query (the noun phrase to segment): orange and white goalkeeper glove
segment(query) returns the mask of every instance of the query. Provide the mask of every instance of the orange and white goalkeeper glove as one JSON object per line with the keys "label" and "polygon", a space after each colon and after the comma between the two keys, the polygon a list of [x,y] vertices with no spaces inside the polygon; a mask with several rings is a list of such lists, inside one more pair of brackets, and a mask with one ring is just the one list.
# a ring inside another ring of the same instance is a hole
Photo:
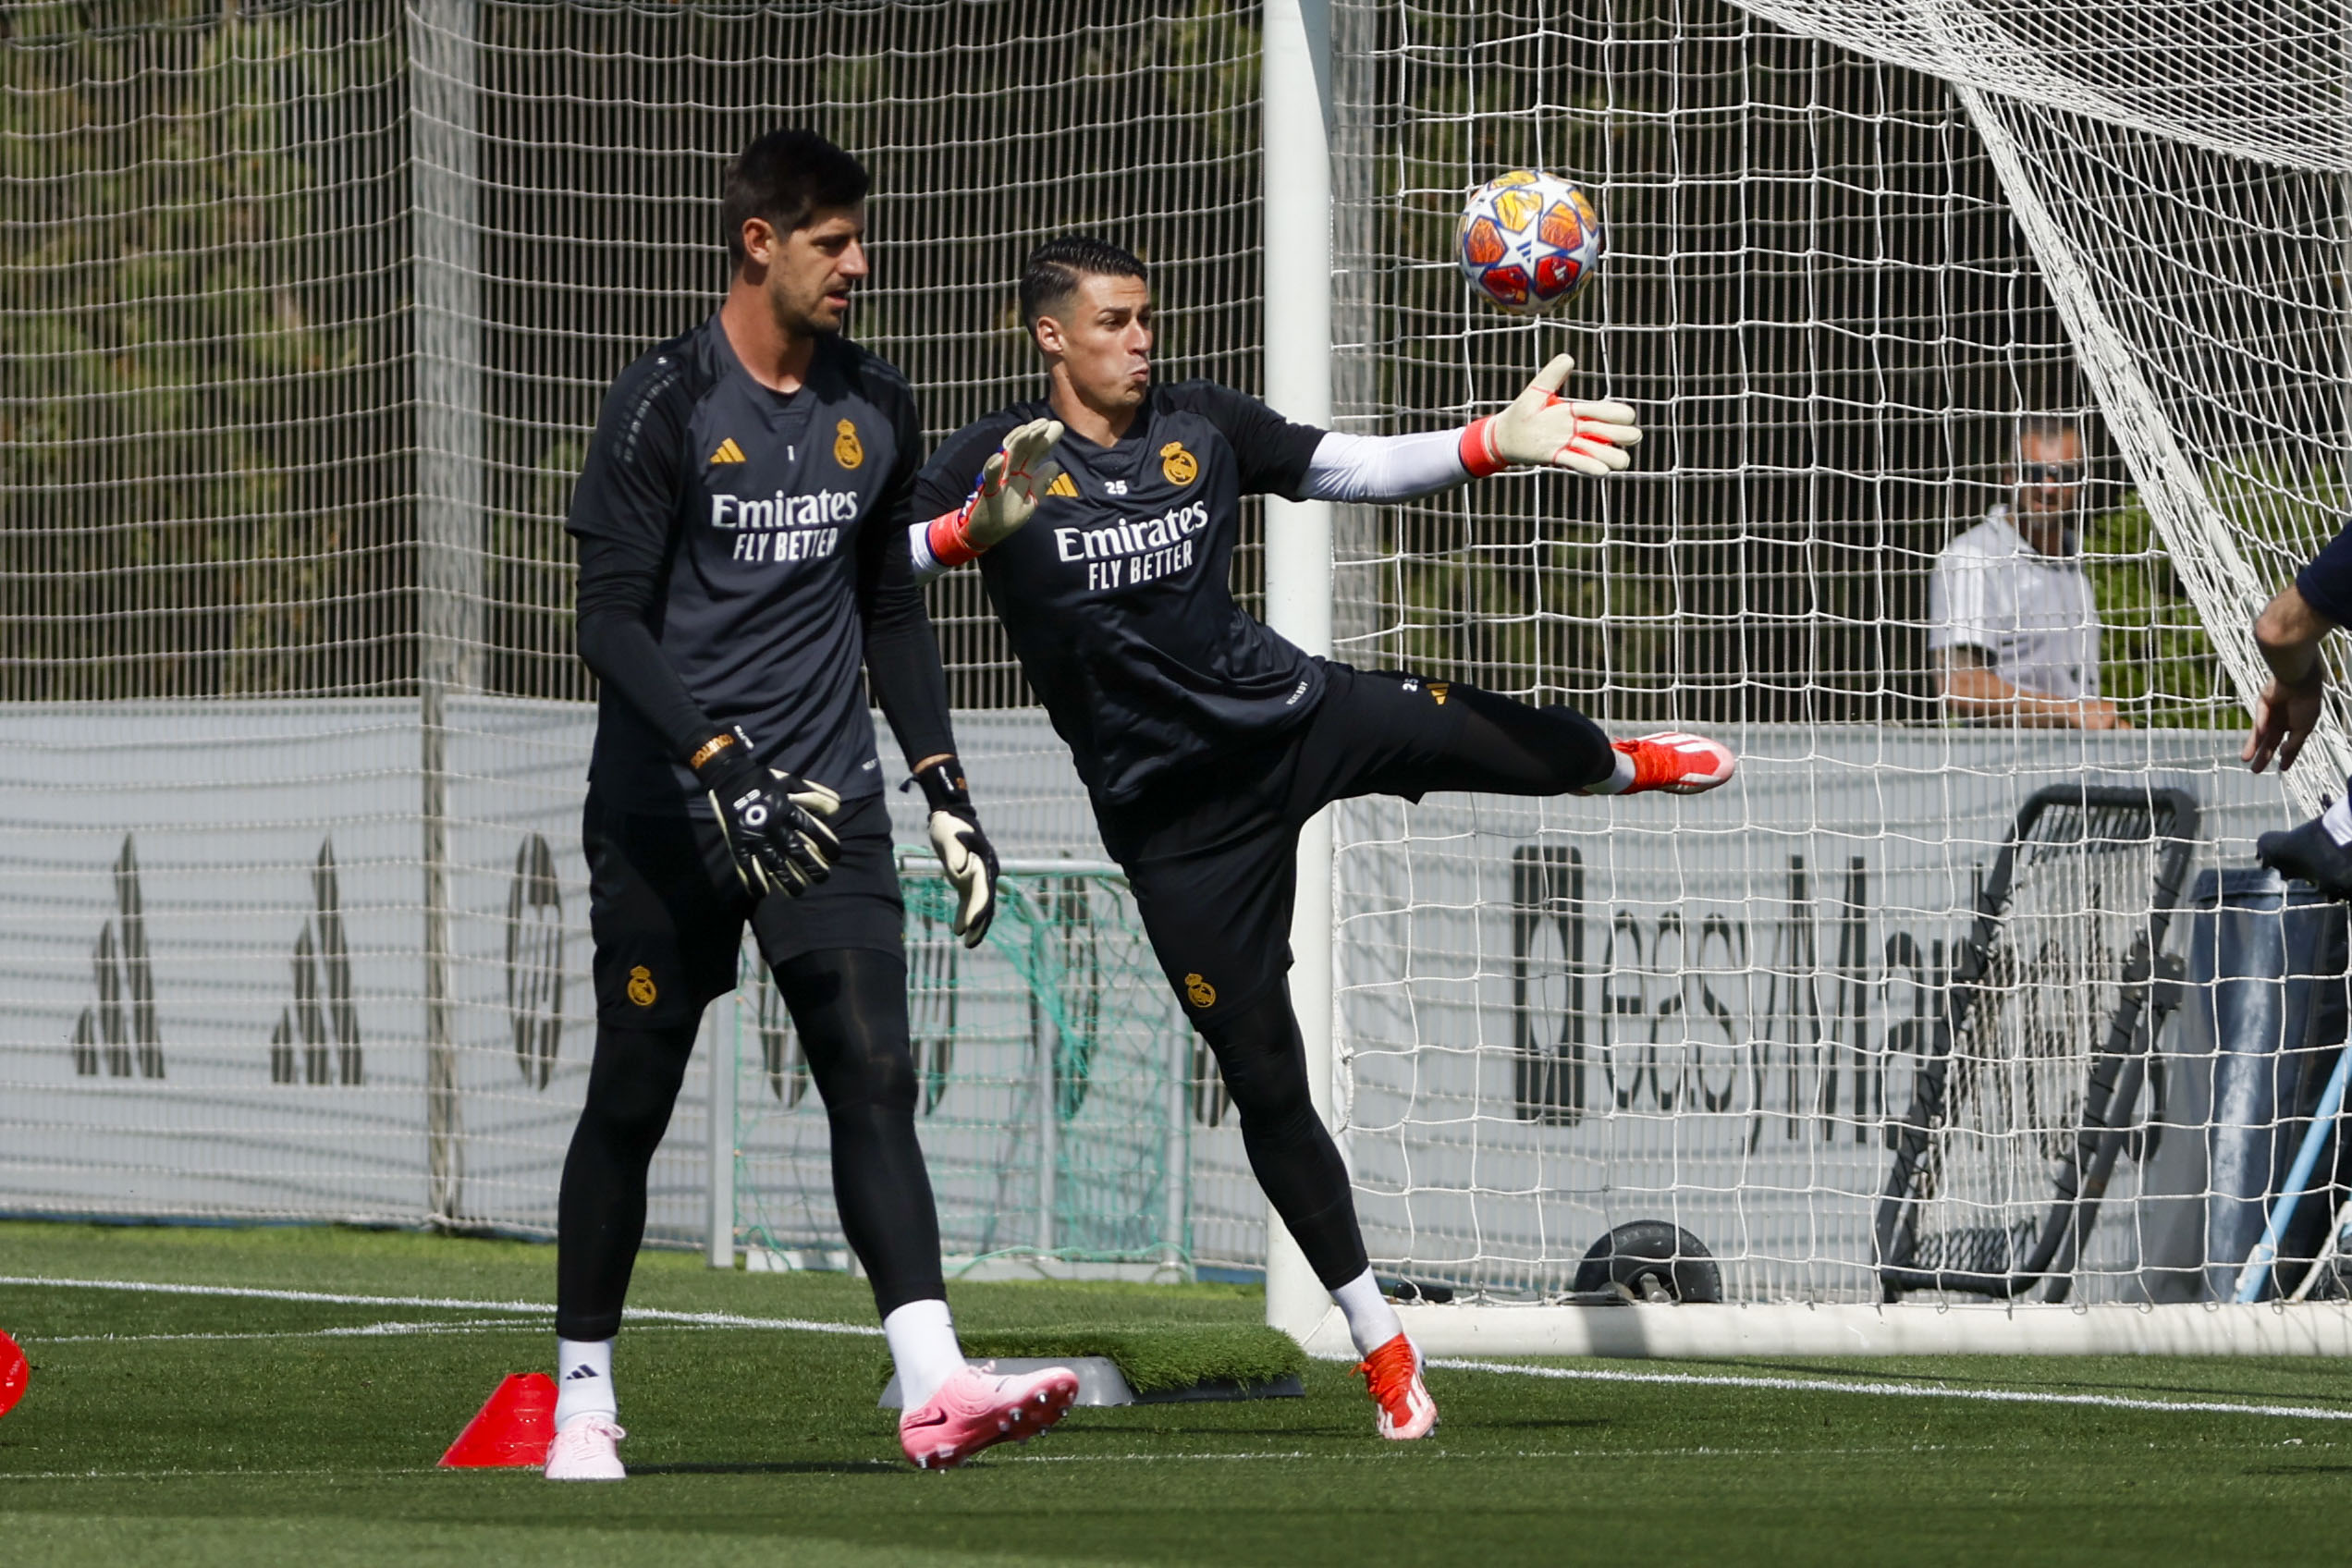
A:
{"label": "orange and white goalkeeper glove", "polygon": [[925,540],[933,559],[942,567],[963,564],[1021,529],[1031,518],[1047,489],[1063,471],[1048,455],[1064,433],[1064,425],[1053,419],[1039,419],[1009,431],[998,451],[986,461],[978,484],[959,510],[933,519],[925,527]]}
{"label": "orange and white goalkeeper glove", "polygon": [[1612,401],[1572,401],[1557,395],[1575,362],[1562,354],[1552,360],[1504,411],[1475,423],[1463,432],[1460,457],[1471,475],[1485,477],[1514,465],[1562,467],[1597,477],[1626,469],[1631,461],[1627,450],[1642,438],[1634,409]]}

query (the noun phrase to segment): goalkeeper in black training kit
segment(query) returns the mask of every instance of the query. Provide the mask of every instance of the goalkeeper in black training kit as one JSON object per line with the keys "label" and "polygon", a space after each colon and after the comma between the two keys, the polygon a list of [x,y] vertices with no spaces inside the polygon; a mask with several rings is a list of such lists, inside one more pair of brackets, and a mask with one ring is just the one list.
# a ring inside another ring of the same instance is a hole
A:
{"label": "goalkeeper in black training kit", "polygon": [[[2272,676],[2256,704],[2254,728],[2240,754],[2258,774],[2275,757],[2282,774],[2290,769],[2325,709],[2325,668],[2320,646],[2329,632],[2352,622],[2352,527],[2334,538],[2260,614],[2253,626],[2254,640]],[[2352,901],[2352,780],[2347,780],[2346,794],[2336,799],[2322,815],[2290,830],[2267,832],[2257,840],[2258,860],[2284,875],[2306,880],[2333,900]]]}
{"label": "goalkeeper in black training kit", "polygon": [[734,280],[717,314],[643,356],[615,382],[584,465],[568,526],[579,542],[578,641],[602,688],[585,816],[598,1029],[586,1100],[564,1168],[559,1203],[557,1430],[545,1471],[550,1479],[620,1479],[611,1352],[645,1218],[648,1164],[668,1123],[705,1005],[734,987],[741,931],[749,920],[827,1109],[837,1202],[845,1235],[869,1274],[905,1397],[900,1442],[916,1464],[952,1464],[1003,1437],[1024,1438],[1057,1419],[1077,1392],[1068,1370],[998,1378],[965,1366],[944,1299],[936,1209],[914,1126],[901,905],[862,666],[930,806],[930,835],[959,897],[954,930],[974,946],[993,915],[997,870],[954,755],[942,666],[907,550],[922,432],[913,394],[897,372],[840,336],[851,291],[868,272],[862,244],[867,175],[853,158],[813,133],[782,130],[757,139],[729,169],[722,209]]}
{"label": "goalkeeper in black training kit", "polygon": [[1676,733],[1616,742],[1571,707],[1533,705],[1439,678],[1363,670],[1305,654],[1238,609],[1227,576],[1244,494],[1382,502],[1429,494],[1515,465],[1564,467],[1597,477],[1626,467],[1639,432],[1627,407],[1556,397],[1573,363],[1556,358],[1507,410],[1461,430],[1387,437],[1350,436],[1288,423],[1261,402],[1207,382],[1152,383],[1153,307],[1143,264],[1103,239],[1069,236],[1035,251],[1019,285],[1022,317],[1046,363],[1050,395],[985,418],[947,441],[921,478],[909,547],[919,577],[975,558],[1027,679],[1073,753],[1109,851],[1121,864],[1169,983],[1219,1060],[1256,1176],[1348,1322],[1385,1438],[1419,1439],[1437,1423],[1418,1355],[1370,1272],[1343,1162],[1311,1102],[1302,1042],[1285,988],[1298,830],[1320,807],[1344,797],[1469,790],[1535,796],[1714,789],[1733,776],[1734,757],[1717,741]]}

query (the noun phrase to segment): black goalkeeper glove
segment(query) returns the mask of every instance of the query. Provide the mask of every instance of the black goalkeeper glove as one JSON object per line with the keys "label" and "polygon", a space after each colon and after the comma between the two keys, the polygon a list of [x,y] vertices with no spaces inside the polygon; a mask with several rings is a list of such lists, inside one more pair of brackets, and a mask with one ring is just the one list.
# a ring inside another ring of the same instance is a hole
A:
{"label": "black goalkeeper glove", "polygon": [[929,806],[929,833],[946,876],[958,893],[958,906],[951,928],[968,949],[978,947],[993,920],[999,867],[996,851],[979,827],[959,761],[951,755],[925,767],[912,780],[920,786]]}
{"label": "black goalkeeper glove", "polygon": [[2352,900],[2352,794],[2335,802],[2321,815],[2291,830],[2265,832],[2257,840],[2258,862],[2286,876],[2305,880],[2332,900]]}
{"label": "black goalkeeper glove", "polygon": [[841,799],[830,789],[756,763],[747,736],[739,728],[707,741],[691,760],[693,770],[708,794],[742,886],[756,899],[778,891],[794,897],[827,877],[839,841],[825,820],[838,813]]}

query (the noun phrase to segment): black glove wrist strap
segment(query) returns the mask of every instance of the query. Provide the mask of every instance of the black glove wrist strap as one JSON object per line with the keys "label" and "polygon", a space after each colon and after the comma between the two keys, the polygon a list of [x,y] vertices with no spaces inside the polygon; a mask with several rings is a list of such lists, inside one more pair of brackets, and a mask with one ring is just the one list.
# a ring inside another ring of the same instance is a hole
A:
{"label": "black glove wrist strap", "polygon": [[915,774],[911,781],[920,787],[930,809],[935,812],[950,811],[970,819],[972,814],[972,802],[960,760],[950,755]]}
{"label": "black glove wrist strap", "polygon": [[732,732],[731,743],[717,747],[717,737],[698,754],[700,760],[692,765],[697,778],[705,789],[723,794],[738,794],[756,785],[766,785],[769,776],[755,762],[748,738],[739,729]]}

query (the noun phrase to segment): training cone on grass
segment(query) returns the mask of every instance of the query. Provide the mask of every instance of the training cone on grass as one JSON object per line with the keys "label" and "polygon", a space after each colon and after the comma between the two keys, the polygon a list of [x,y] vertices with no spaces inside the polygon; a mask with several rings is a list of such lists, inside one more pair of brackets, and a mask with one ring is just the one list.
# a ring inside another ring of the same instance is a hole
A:
{"label": "training cone on grass", "polygon": [[5,1416],[22,1396],[29,1380],[29,1366],[23,1352],[14,1340],[4,1331],[0,1331],[0,1416]]}
{"label": "training cone on grass", "polygon": [[543,1373],[508,1375],[440,1459],[439,1467],[543,1467],[555,1434],[554,1422],[557,1390],[552,1378]]}

